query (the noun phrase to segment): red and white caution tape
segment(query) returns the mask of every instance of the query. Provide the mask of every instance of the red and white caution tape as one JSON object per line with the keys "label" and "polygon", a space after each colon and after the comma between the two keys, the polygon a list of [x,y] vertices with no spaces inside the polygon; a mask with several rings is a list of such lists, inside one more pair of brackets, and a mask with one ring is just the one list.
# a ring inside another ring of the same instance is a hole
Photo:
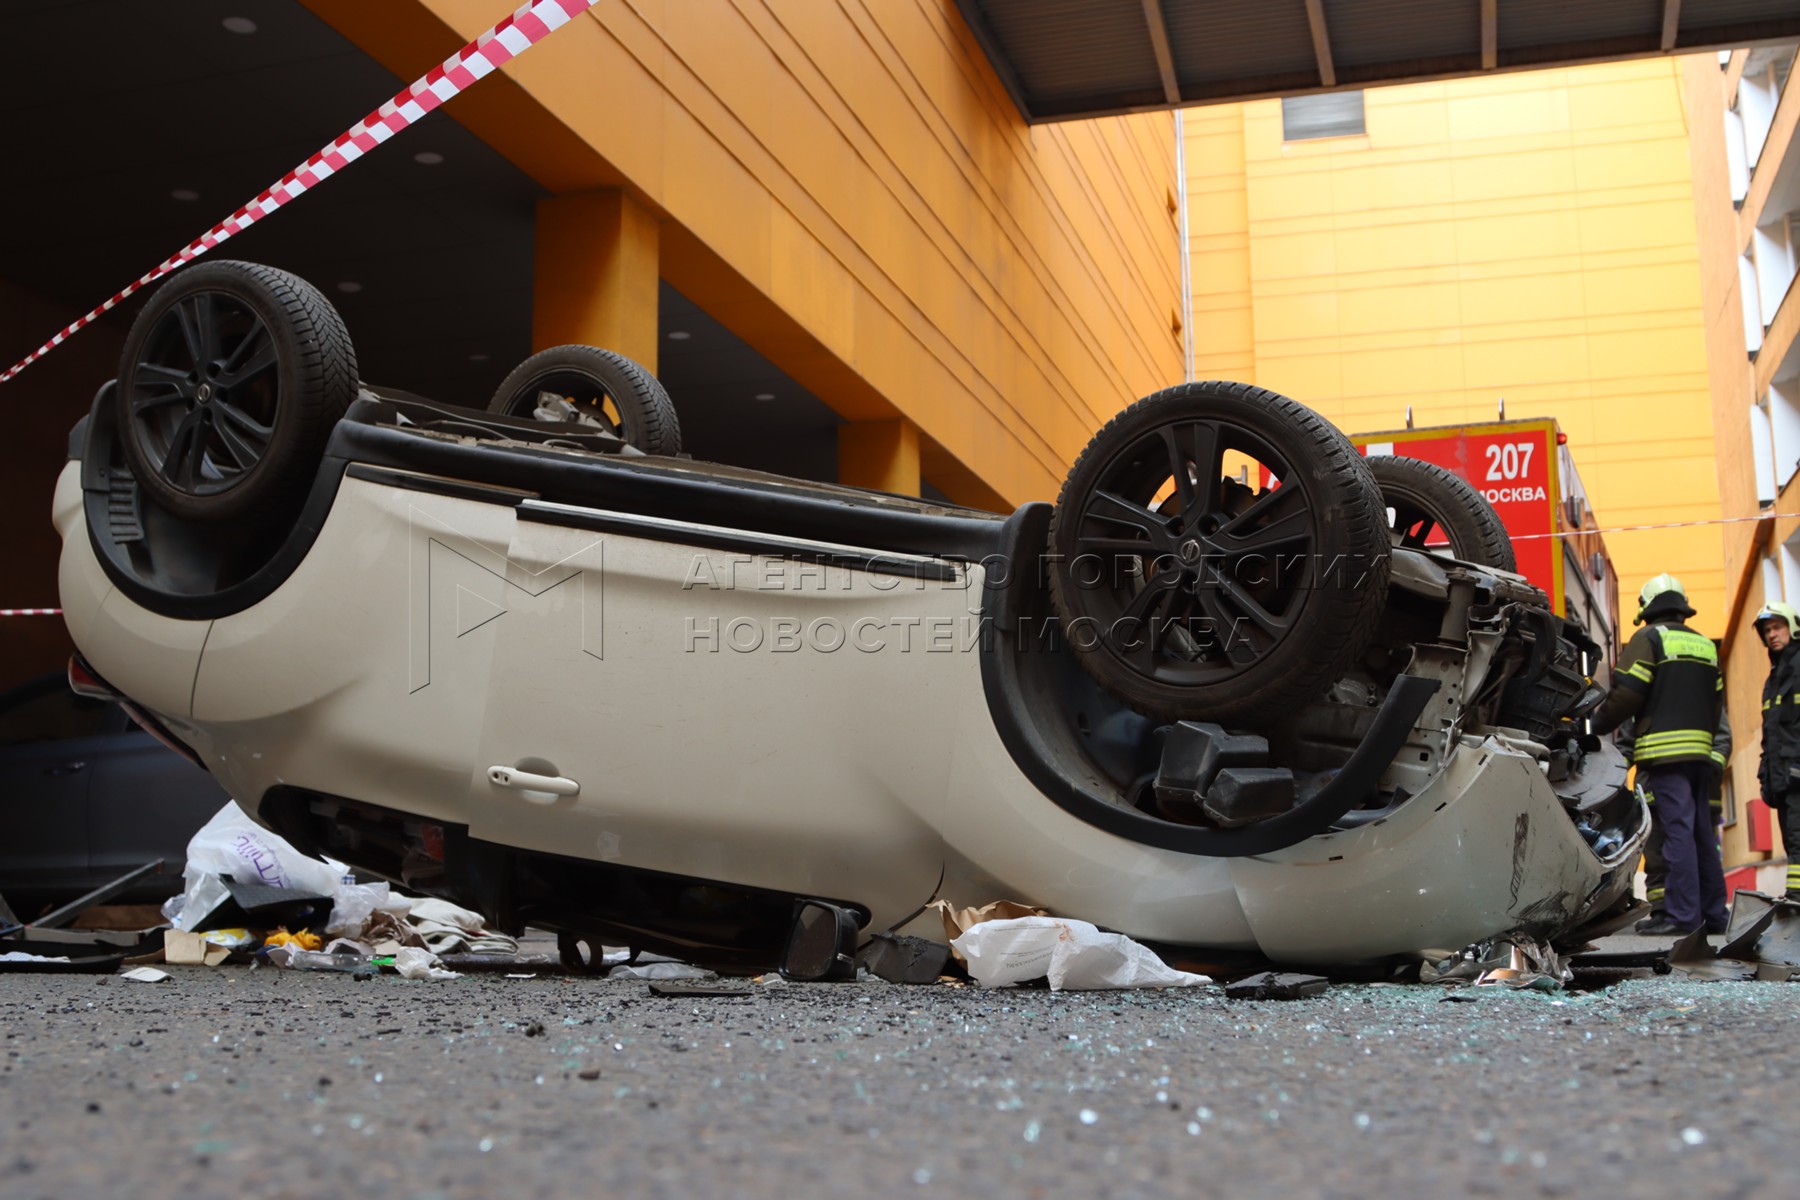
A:
{"label": "red and white caution tape", "polygon": [[201,236],[60,332],[36,351],[0,375],[0,384],[9,380],[40,357],[144,287],[175,270],[298,197],[404,129],[593,6],[599,0],[529,0],[490,29],[382,105]]}
{"label": "red and white caution tape", "polygon": [[0,610],[0,617],[29,616],[59,615],[64,611],[59,608],[5,608]]}
{"label": "red and white caution tape", "polygon": [[1660,530],[1732,523],[1767,521],[1795,517],[1800,517],[1800,513],[1781,513],[1765,512],[1752,516],[1705,519],[1688,521],[1622,526],[1588,530],[1575,530],[1546,533],[1511,535],[1510,540],[1515,541],[1578,537],[1587,534],[1610,534],[1637,531]]}

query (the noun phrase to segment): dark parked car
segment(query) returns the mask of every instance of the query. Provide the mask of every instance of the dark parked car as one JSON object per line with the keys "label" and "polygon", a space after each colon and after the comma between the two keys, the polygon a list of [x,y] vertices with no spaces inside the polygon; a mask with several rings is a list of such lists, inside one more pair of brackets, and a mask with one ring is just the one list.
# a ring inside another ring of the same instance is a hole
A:
{"label": "dark parked car", "polygon": [[229,798],[210,774],[165,747],[131,721],[119,705],[73,694],[62,673],[37,678],[0,696],[0,811],[4,812],[4,835],[0,837],[0,893],[25,920],[48,904],[68,901],[158,857],[166,861],[165,871],[140,882],[114,902],[158,901],[178,891],[188,840]]}

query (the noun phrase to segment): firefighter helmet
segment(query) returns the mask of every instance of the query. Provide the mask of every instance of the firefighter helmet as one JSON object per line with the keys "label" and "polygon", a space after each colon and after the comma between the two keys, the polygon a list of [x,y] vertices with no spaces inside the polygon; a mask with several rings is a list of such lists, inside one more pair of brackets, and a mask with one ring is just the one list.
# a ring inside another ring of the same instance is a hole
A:
{"label": "firefighter helmet", "polygon": [[1800,614],[1793,605],[1782,601],[1772,601],[1765,604],[1757,614],[1754,623],[1759,633],[1766,621],[1785,620],[1791,637],[1800,638]]}
{"label": "firefighter helmet", "polygon": [[1653,578],[1644,585],[1640,593],[1640,608],[1634,623],[1642,624],[1646,618],[1646,614],[1654,602],[1662,601],[1661,607],[1668,607],[1671,600],[1679,601],[1678,607],[1692,611],[1688,604],[1685,589],[1677,577],[1667,572]]}

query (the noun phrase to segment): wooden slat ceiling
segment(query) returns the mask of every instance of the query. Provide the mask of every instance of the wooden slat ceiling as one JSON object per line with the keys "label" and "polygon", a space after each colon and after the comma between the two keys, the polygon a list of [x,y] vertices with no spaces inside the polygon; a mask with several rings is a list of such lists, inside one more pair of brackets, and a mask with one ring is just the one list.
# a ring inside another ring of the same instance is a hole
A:
{"label": "wooden slat ceiling", "polygon": [[956,0],[1024,117],[1032,123],[1581,63],[1721,49],[1800,38],[1800,0]]}

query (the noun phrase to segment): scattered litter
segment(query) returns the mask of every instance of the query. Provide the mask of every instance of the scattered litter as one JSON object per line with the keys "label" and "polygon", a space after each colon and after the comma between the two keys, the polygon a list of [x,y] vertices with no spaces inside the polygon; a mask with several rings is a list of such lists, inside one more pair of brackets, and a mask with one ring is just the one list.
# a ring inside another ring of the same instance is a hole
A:
{"label": "scattered litter", "polygon": [[231,953],[231,947],[212,941],[200,934],[177,929],[167,930],[164,937],[164,959],[168,964],[215,966],[225,961]]}
{"label": "scattered litter", "polygon": [[648,993],[653,996],[669,998],[698,997],[746,997],[753,994],[752,989],[740,985],[718,984],[709,985],[674,982],[652,982],[647,985]]}
{"label": "scattered litter", "polygon": [[621,964],[610,969],[606,977],[614,979],[633,979],[667,981],[674,980],[701,980],[718,978],[715,972],[688,964],[671,960],[660,960],[630,964]]}
{"label": "scattered litter", "polygon": [[1148,948],[1120,934],[1103,932],[1089,922],[1044,916],[1022,917],[981,921],[951,942],[976,981],[986,987],[1004,986],[1046,977],[1052,990],[1080,990],[1149,987],[1192,986],[1210,983],[1210,977],[1171,969]]}
{"label": "scattered litter", "polygon": [[437,956],[430,950],[413,947],[406,947],[395,952],[393,965],[398,974],[409,980],[446,980],[460,977],[456,972],[439,968]]}
{"label": "scattered litter", "polygon": [[337,954],[303,950],[291,945],[282,945],[269,948],[266,959],[274,966],[286,969],[355,973],[361,971],[372,971],[373,967],[365,957],[353,953]]}
{"label": "scattered litter", "polygon": [[872,935],[870,942],[857,953],[858,967],[884,981],[900,984],[934,984],[949,960],[950,948],[947,944],[916,937],[879,932]]}
{"label": "scattered litter", "polygon": [[1515,931],[1475,943],[1456,953],[1440,956],[1432,951],[1420,969],[1420,982],[1505,987],[1555,992],[1573,979],[1573,974],[1564,959],[1546,944],[1524,933]]}
{"label": "scattered litter", "polygon": [[487,928],[485,919],[479,914],[438,898],[413,900],[406,920],[423,946],[437,955],[459,951],[482,954],[517,954],[518,940]]}
{"label": "scattered litter", "polygon": [[0,955],[0,962],[15,963],[68,963],[72,961],[69,956],[38,955],[20,951],[8,951]]}
{"label": "scattered litter", "polygon": [[152,983],[164,982],[172,977],[169,973],[152,967],[142,966],[121,973],[122,978],[139,982]]}
{"label": "scattered litter", "polygon": [[962,961],[962,955],[955,951],[955,942],[958,937],[981,923],[1032,916],[1049,917],[1048,910],[1012,901],[994,901],[976,908],[954,909],[946,900],[933,900],[926,908],[938,912],[944,928],[946,940],[950,943],[958,961]]}
{"label": "scattered litter", "polygon": [[1306,998],[1323,994],[1330,984],[1326,977],[1301,974],[1265,971],[1224,986],[1225,997],[1232,999],[1257,1000],[1290,1000]]}
{"label": "scattered litter", "polygon": [[190,839],[184,871],[184,893],[165,904],[163,911],[177,930],[197,931],[227,904],[241,909],[231,894],[233,885],[254,905],[267,898],[252,888],[288,892],[298,896],[327,897],[344,884],[345,867],[307,857],[279,836],[257,826],[235,802],[229,802]]}
{"label": "scattered litter", "polygon": [[323,948],[323,942],[320,936],[307,930],[303,930],[298,933],[291,933],[284,927],[279,927],[276,932],[269,934],[263,944],[271,946],[291,945],[303,950],[318,951]]}

